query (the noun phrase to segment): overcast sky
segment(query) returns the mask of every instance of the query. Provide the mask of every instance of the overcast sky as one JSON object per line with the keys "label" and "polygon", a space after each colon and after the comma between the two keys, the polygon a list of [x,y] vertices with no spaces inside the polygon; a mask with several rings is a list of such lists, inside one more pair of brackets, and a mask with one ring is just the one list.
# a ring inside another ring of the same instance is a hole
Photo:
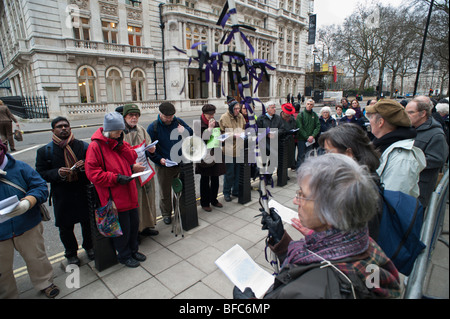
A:
{"label": "overcast sky", "polygon": [[[359,2],[366,3],[366,0],[314,0],[314,11],[317,15],[317,24],[318,28],[326,25],[337,24],[341,24],[344,20],[347,17],[354,11],[356,7]],[[402,0],[380,0],[378,1],[384,4],[390,4],[395,7],[399,6]]]}

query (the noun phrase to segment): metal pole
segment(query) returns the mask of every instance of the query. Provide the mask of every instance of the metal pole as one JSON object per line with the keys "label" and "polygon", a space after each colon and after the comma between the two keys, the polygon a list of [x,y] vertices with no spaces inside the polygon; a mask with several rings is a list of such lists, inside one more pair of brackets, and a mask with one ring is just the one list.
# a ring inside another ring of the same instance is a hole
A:
{"label": "metal pole", "polygon": [[415,96],[417,92],[418,83],[419,79],[422,62],[425,46],[428,29],[431,17],[432,9],[434,2],[434,0],[431,0],[429,11],[426,24],[425,31],[423,38],[422,46],[420,55],[419,60],[415,83],[414,88],[413,96]]}

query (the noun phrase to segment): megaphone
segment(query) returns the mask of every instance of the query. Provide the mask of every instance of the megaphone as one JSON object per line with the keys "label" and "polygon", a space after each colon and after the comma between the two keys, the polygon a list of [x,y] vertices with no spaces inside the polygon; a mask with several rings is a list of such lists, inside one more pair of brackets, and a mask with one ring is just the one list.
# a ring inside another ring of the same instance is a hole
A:
{"label": "megaphone", "polygon": [[202,160],[206,154],[207,150],[207,148],[205,143],[200,137],[193,135],[195,136],[190,136],[183,141],[181,147],[181,149],[183,157],[189,161],[194,162],[198,162]]}

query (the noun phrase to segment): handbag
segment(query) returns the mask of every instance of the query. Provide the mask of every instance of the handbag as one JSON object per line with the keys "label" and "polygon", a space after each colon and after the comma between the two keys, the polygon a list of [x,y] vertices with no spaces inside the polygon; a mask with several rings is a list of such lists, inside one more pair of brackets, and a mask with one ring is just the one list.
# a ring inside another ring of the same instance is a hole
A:
{"label": "handbag", "polygon": [[23,138],[22,131],[17,129],[14,132],[14,139],[18,141],[23,141]]}
{"label": "handbag", "polygon": [[95,210],[95,217],[97,228],[100,234],[101,234],[105,237],[118,237],[123,235],[119,221],[117,209],[115,204],[112,198],[110,189],[109,188],[110,195],[109,199],[106,205]]}
{"label": "handbag", "polygon": [[[113,200],[111,190],[108,186],[109,194],[109,198],[107,204],[95,210],[95,215],[96,225],[99,232],[101,234],[105,237],[118,237],[123,235],[118,216],[117,208]],[[106,166],[101,147],[101,145],[96,141],[99,147],[103,162],[105,170],[106,170]]]}
{"label": "handbag", "polygon": [[[49,221],[51,220],[51,216],[50,213],[47,208],[44,204],[39,204],[39,208],[42,220],[43,221]],[[6,179],[2,178],[0,178],[0,181],[5,183],[20,190],[21,191],[26,194],[26,192],[23,188],[12,182]]]}

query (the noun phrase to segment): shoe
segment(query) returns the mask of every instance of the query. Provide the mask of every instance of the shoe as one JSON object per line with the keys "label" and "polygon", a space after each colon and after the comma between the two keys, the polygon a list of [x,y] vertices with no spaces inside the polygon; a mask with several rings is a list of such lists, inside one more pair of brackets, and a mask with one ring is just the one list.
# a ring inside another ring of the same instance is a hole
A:
{"label": "shoe", "polygon": [[130,268],[136,268],[140,266],[140,262],[131,257],[126,260],[127,261],[121,262],[121,263]]}
{"label": "shoe", "polygon": [[155,236],[159,234],[159,232],[157,230],[149,228],[145,228],[141,233],[140,231],[140,235],[145,236]]}
{"label": "shoe", "polygon": [[59,288],[56,285],[52,284],[50,286],[45,289],[41,290],[41,292],[45,294],[46,297],[52,299],[56,297],[60,292]]}
{"label": "shoe", "polygon": [[226,202],[230,202],[232,200],[230,195],[225,195],[224,198]]}
{"label": "shoe", "polygon": [[233,197],[239,197],[239,194],[232,194]]}
{"label": "shoe", "polygon": [[11,149],[11,152],[16,152],[18,150],[14,149]]}
{"label": "shoe", "polygon": [[143,262],[144,261],[147,259],[145,255],[141,253],[137,252],[133,254],[132,253],[132,258],[137,261],[139,262]]}
{"label": "shoe", "polygon": [[212,210],[210,206],[202,206],[202,209],[208,212],[211,212]]}
{"label": "shoe", "polygon": [[164,217],[163,220],[166,225],[167,225],[171,224],[172,220],[171,217]]}
{"label": "shoe", "polygon": [[223,204],[222,204],[219,202],[218,202],[214,204],[211,204],[212,206],[221,208],[222,206],[223,208]]}
{"label": "shoe", "polygon": [[80,259],[76,256],[71,257],[67,258],[68,264],[71,265],[69,264],[74,264],[78,266],[80,266]]}
{"label": "shoe", "polygon": [[90,260],[94,260],[95,258],[95,252],[93,248],[86,251],[86,252],[89,259]]}

